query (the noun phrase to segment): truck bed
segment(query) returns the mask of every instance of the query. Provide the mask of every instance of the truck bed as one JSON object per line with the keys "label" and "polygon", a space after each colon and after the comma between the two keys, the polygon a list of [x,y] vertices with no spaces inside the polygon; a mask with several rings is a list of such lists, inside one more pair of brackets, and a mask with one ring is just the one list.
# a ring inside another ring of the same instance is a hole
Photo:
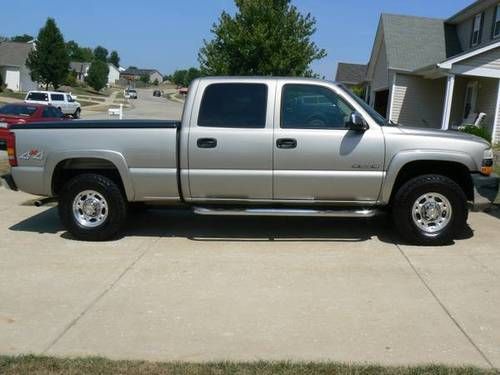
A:
{"label": "truck bed", "polygon": [[15,182],[21,190],[38,195],[53,196],[52,178],[55,170],[65,164],[70,163],[82,169],[92,169],[93,163],[108,162],[110,166],[115,166],[122,178],[128,201],[169,200],[178,200],[180,195],[177,178],[177,134],[181,122],[175,121],[130,120],[100,120],[96,121],[78,120],[79,121],[36,123],[11,126],[16,138],[16,147],[18,151],[18,166],[11,169]]}

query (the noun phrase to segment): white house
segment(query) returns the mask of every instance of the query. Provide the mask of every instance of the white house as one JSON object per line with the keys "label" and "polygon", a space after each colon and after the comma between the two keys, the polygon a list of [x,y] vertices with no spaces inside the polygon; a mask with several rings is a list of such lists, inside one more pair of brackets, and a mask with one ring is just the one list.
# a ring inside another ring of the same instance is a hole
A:
{"label": "white house", "polygon": [[15,92],[24,92],[35,89],[38,87],[37,83],[32,81],[29,70],[26,65],[26,61],[30,52],[34,49],[34,43],[4,42],[0,42],[0,73],[7,88]]}
{"label": "white house", "polygon": [[[88,74],[88,71],[92,63],[86,62],[70,62],[70,69],[76,73],[76,79],[81,82],[84,82],[85,78]],[[120,71],[112,63],[108,63],[109,70],[108,77],[108,83],[107,81],[108,86],[115,84],[119,80],[120,76]]]}

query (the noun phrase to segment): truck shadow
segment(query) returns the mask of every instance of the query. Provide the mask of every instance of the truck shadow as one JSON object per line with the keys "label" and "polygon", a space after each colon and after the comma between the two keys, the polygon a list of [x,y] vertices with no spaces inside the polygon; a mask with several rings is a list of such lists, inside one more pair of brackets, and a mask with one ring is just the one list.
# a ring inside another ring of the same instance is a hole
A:
{"label": "truck shadow", "polygon": [[[254,242],[258,241],[325,242],[361,242],[371,240],[375,238],[383,242],[394,244],[404,244],[393,228],[389,217],[381,216],[371,219],[355,219],[264,217],[199,216],[189,211],[150,209],[144,212],[134,213],[130,215],[121,237],[181,237],[196,241],[233,241],[238,242],[245,241]],[[59,220],[56,208],[51,208],[11,226],[9,230],[36,233],[50,233],[57,234],[62,232],[61,237],[71,240],[75,240],[63,227]],[[467,239],[474,235],[470,228],[458,239]]]}

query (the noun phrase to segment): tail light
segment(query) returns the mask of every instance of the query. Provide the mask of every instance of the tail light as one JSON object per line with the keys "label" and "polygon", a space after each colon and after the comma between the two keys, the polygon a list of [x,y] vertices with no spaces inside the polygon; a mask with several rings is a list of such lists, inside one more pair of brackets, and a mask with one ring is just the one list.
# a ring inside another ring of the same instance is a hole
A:
{"label": "tail light", "polygon": [[7,134],[6,139],[6,145],[9,163],[11,167],[16,167],[17,165],[17,161],[15,145],[15,135],[14,133],[9,131]]}

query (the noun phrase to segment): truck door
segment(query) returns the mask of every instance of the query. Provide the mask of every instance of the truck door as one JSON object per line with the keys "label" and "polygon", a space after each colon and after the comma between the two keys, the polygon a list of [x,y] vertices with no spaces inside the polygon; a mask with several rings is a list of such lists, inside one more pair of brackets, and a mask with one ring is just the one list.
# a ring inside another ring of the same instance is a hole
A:
{"label": "truck door", "polygon": [[370,128],[363,132],[347,130],[345,125],[358,104],[351,98],[336,87],[327,83],[287,83],[279,82],[277,86],[278,98],[276,102],[278,119],[275,124],[274,147],[274,199],[280,201],[298,201],[306,203],[325,202],[339,202],[357,204],[366,204],[377,200],[383,178],[384,156],[385,150],[383,134],[379,126],[370,122]]}
{"label": "truck door", "polygon": [[210,201],[268,201],[272,199],[273,135],[273,121],[275,84],[272,80],[243,80],[213,80],[202,80],[198,87],[191,117],[188,143],[189,183],[191,200]]}

